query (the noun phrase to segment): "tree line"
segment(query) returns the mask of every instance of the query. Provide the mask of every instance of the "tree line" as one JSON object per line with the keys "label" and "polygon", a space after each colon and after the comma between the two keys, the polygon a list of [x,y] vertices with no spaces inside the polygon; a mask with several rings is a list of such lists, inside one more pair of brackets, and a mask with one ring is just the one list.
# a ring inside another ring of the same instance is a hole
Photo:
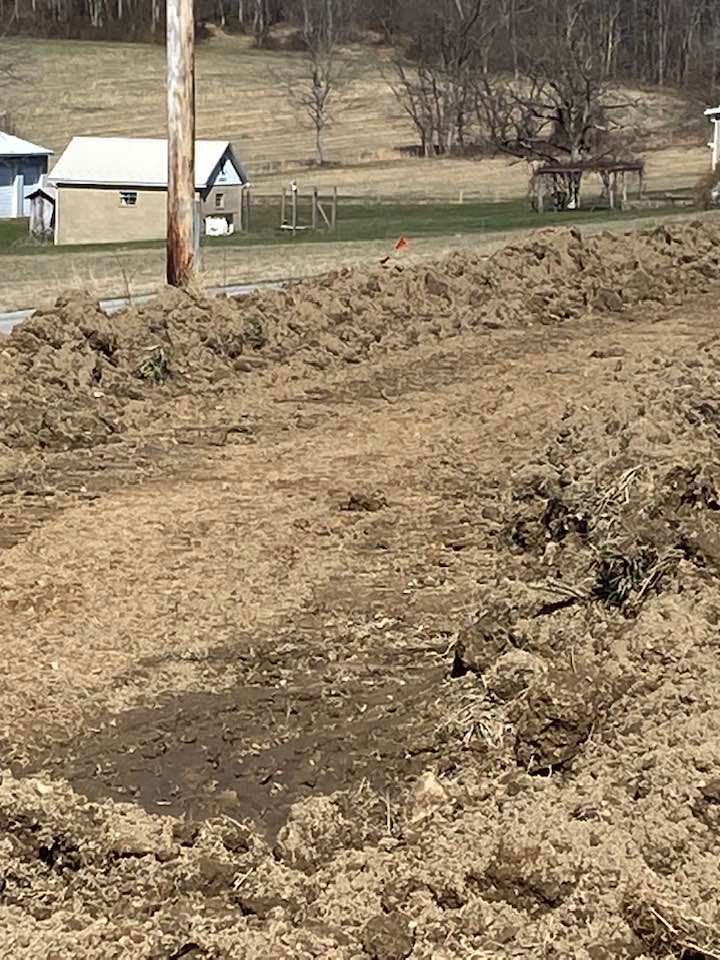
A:
{"label": "tree line", "polygon": [[[715,0],[266,0],[264,0],[196,0],[198,25],[209,21],[250,33],[258,46],[273,45],[273,28],[282,23],[296,29],[299,42],[320,6],[335,35],[342,40],[367,38],[369,32],[380,38],[402,43],[421,57],[446,56],[446,45],[464,44],[466,56],[481,58],[483,67],[519,72],[522,58],[548,36],[561,38],[579,15],[590,19],[610,75],[651,84],[669,84],[715,90],[720,78],[720,4]],[[106,39],[161,40],[164,32],[164,0],[0,0],[2,33]]]}

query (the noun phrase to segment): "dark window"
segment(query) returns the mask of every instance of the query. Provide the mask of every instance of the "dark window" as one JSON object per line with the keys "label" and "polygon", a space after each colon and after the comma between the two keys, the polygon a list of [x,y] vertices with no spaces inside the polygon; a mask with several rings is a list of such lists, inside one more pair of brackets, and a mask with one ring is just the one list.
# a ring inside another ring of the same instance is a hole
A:
{"label": "dark window", "polygon": [[133,207],[137,205],[138,195],[136,191],[122,191],[120,194],[120,205],[124,207]]}
{"label": "dark window", "polygon": [[22,171],[26,185],[36,184],[45,171],[45,165],[42,161],[36,160],[28,160],[24,162]]}

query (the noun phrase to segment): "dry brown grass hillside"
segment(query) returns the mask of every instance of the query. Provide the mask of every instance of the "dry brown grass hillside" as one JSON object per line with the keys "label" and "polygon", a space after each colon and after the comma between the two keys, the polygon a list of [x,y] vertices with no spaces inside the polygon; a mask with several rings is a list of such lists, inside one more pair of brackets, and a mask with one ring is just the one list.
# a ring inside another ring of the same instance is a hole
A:
{"label": "dry brown grass hillside", "polygon": [[[164,128],[164,50],[159,46],[71,41],[17,40],[5,43],[9,56],[17,65],[18,79],[7,92],[8,105],[21,134],[60,152],[73,135],[160,136]],[[462,189],[491,199],[500,199],[523,192],[526,181],[525,167],[500,160],[471,163],[457,161],[429,164],[404,158],[401,149],[413,144],[413,132],[378,69],[383,50],[358,47],[348,51],[355,63],[353,86],[327,135],[328,155],[334,166],[312,176],[321,185],[335,183],[345,192],[367,196],[454,197]],[[302,125],[286,98],[284,77],[300,63],[298,53],[253,50],[246,38],[219,35],[198,48],[198,135],[232,140],[256,183],[271,190],[287,179],[287,172],[308,162],[313,152],[313,133]],[[697,119],[702,114],[681,97],[667,91],[633,91],[627,121],[633,140],[649,149],[650,173],[658,186],[689,185],[707,167],[707,154]]]}

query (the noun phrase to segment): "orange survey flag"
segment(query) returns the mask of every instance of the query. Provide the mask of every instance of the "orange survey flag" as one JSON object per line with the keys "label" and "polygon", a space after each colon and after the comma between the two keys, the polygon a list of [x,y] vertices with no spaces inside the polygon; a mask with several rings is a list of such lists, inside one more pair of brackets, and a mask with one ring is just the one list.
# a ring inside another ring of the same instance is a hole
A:
{"label": "orange survey flag", "polygon": [[395,246],[395,250],[399,252],[406,250],[410,245],[410,243],[403,235],[398,241]]}

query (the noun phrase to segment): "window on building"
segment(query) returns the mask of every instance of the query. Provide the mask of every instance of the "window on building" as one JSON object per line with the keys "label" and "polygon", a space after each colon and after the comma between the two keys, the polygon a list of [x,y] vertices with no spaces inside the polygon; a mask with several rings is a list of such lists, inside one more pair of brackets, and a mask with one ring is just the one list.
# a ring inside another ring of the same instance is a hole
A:
{"label": "window on building", "polygon": [[40,161],[31,159],[23,162],[21,173],[23,173],[25,184],[30,185],[37,183],[44,172],[43,165]]}
{"label": "window on building", "polygon": [[120,194],[120,205],[124,207],[133,207],[137,205],[138,195],[136,191],[122,191]]}
{"label": "window on building", "polygon": [[225,195],[222,193],[217,193],[215,196],[215,209],[219,210],[223,210],[225,207]]}

